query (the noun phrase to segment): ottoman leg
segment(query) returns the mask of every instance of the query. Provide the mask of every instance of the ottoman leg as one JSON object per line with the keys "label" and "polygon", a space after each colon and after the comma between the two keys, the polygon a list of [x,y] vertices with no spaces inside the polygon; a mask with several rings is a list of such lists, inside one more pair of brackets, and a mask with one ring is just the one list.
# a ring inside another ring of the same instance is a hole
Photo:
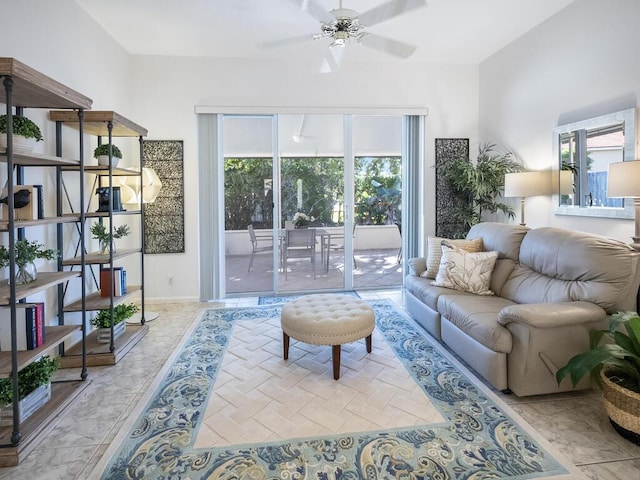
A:
{"label": "ottoman leg", "polygon": [[341,349],[341,345],[333,345],[332,348],[333,371],[334,380],[338,380],[340,375],[340,365]]}
{"label": "ottoman leg", "polygon": [[283,332],[283,337],[284,359],[287,360],[289,355],[289,349],[290,339],[289,335]]}
{"label": "ottoman leg", "polygon": [[366,348],[368,353],[371,353],[372,349],[372,335],[370,335],[366,337]]}

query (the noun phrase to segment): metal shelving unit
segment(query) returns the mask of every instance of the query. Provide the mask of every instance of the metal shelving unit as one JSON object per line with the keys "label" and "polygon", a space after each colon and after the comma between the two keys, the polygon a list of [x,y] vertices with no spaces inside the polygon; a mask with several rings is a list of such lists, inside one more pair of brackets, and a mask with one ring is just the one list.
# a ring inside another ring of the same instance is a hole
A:
{"label": "metal shelving unit", "polygon": [[[81,306],[82,320],[81,325],[52,325],[46,327],[46,344],[34,350],[17,351],[16,307],[19,302],[32,295],[82,276],[80,272],[63,272],[59,261],[58,272],[40,272],[36,281],[25,285],[18,285],[12,280],[9,285],[0,285],[0,307],[11,309],[11,351],[0,352],[0,378],[11,378],[13,385],[13,426],[0,428],[0,466],[12,466],[37,445],[40,435],[87,385],[87,372],[85,355],[86,313]],[[85,111],[91,108],[92,100],[31,68],[13,58],[0,58],[0,75],[5,95],[4,101],[8,127],[6,150],[0,152],[0,162],[6,163],[6,172],[8,203],[8,219],[0,223],[0,231],[7,233],[10,256],[9,277],[15,279],[15,242],[27,228],[81,221],[84,215],[74,218],[57,216],[38,220],[16,221],[13,198],[14,186],[22,183],[22,168],[27,167],[54,167],[58,173],[64,167],[72,166],[83,172],[84,166],[82,151],[83,123],[82,118]],[[49,350],[59,345],[79,331],[82,336],[81,374],[79,380],[52,383],[52,399],[24,422],[19,418],[18,399],[18,372]],[[76,118],[79,126],[80,159],[70,159],[60,156],[18,153],[13,151],[12,118],[13,113],[20,115],[25,108],[52,109],[66,109],[67,114]],[[85,297],[84,281],[82,281],[81,298]],[[57,248],[61,250],[63,239],[59,238]],[[78,188],[83,190],[82,182]]]}
{"label": "metal shelving unit", "polygon": [[[142,246],[144,235],[144,204],[140,205],[140,210],[114,211],[112,201],[108,212],[83,212],[83,222],[88,219],[107,220],[112,230],[114,217],[123,215],[136,216],[140,218],[140,248],[111,252],[107,255],[91,252],[85,252],[83,259],[77,257],[63,261],[63,266],[96,266],[99,270],[104,264],[113,271],[116,262],[123,257],[140,254],[140,265],[141,285],[127,286],[127,294],[115,298],[112,291],[110,297],[102,297],[98,291],[84,298],[86,310],[90,311],[106,309],[113,309],[115,305],[126,301],[139,294],[141,298],[141,320],[139,325],[127,324],[125,334],[114,339],[112,324],[111,341],[108,345],[97,342],[97,331],[91,332],[87,338],[87,362],[89,366],[112,365],[118,362],[148,331],[148,326],[145,321],[144,272],[144,254]],[[84,132],[97,136],[100,144],[104,138],[111,145],[115,137],[138,137],[140,147],[139,168],[135,169],[114,167],[111,158],[108,166],[84,166],[84,174],[94,176],[94,186],[102,184],[103,179],[109,188],[114,186],[113,180],[114,176],[141,176],[143,164],[143,152],[142,147],[143,137],[147,135],[147,130],[114,111],[89,111],[84,114]],[[57,123],[58,143],[62,143],[62,125],[79,128],[78,119],[67,111],[50,111],[49,118]],[[81,349],[79,345],[74,345],[64,351],[61,360],[62,367],[77,367],[81,360]],[[82,307],[81,302],[75,302],[63,307],[65,312],[79,311]],[[62,172],[79,172],[78,166],[70,165],[62,168]],[[64,215],[75,216],[73,212]],[[91,276],[96,279],[95,272]],[[100,288],[96,280],[96,287]]]}

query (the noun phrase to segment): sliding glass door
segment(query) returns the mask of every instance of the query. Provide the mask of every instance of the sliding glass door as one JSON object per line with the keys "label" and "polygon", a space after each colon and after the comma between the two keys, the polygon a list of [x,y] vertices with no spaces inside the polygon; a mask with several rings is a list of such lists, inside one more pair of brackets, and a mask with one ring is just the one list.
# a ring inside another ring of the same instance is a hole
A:
{"label": "sliding glass door", "polygon": [[333,291],[400,286],[402,282],[401,259],[401,224],[402,160],[401,150],[402,116],[281,114],[277,115],[222,115],[222,145],[224,189],[224,214],[225,290],[227,294],[285,293],[319,291]]}

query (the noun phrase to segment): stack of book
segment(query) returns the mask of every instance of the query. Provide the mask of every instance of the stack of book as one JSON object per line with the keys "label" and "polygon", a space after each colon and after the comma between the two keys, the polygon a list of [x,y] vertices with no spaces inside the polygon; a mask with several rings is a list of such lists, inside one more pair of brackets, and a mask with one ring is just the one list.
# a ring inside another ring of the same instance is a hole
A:
{"label": "stack of book", "polygon": [[126,284],[126,271],[121,267],[113,267],[113,275],[111,275],[111,269],[107,268],[102,268],[100,272],[100,292],[102,297],[110,297],[113,289],[113,296],[121,296],[127,293]]}
{"label": "stack of book", "polygon": [[[44,302],[37,303],[23,303],[16,305],[16,328],[17,350],[33,350],[45,344],[45,327]],[[11,351],[11,308],[0,308],[0,351]]]}

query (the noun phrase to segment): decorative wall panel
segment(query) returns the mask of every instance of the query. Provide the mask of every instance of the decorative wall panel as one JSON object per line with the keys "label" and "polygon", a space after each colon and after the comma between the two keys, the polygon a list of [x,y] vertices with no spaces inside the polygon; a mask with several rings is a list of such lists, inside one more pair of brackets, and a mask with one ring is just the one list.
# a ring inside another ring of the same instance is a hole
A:
{"label": "decorative wall panel", "polygon": [[436,138],[435,143],[436,191],[436,236],[450,238],[454,237],[454,232],[459,231],[456,221],[451,217],[451,206],[461,203],[460,199],[453,195],[449,187],[442,177],[439,172],[441,165],[453,159],[462,157],[469,158],[469,139],[450,139]]}
{"label": "decorative wall panel", "polygon": [[185,251],[184,224],[184,187],[183,164],[183,141],[153,140],[144,140],[143,147],[144,166],[151,168],[155,171],[162,181],[162,187],[156,200],[152,203],[145,204],[144,225],[145,229],[144,250],[145,254],[170,253],[180,253]]}

